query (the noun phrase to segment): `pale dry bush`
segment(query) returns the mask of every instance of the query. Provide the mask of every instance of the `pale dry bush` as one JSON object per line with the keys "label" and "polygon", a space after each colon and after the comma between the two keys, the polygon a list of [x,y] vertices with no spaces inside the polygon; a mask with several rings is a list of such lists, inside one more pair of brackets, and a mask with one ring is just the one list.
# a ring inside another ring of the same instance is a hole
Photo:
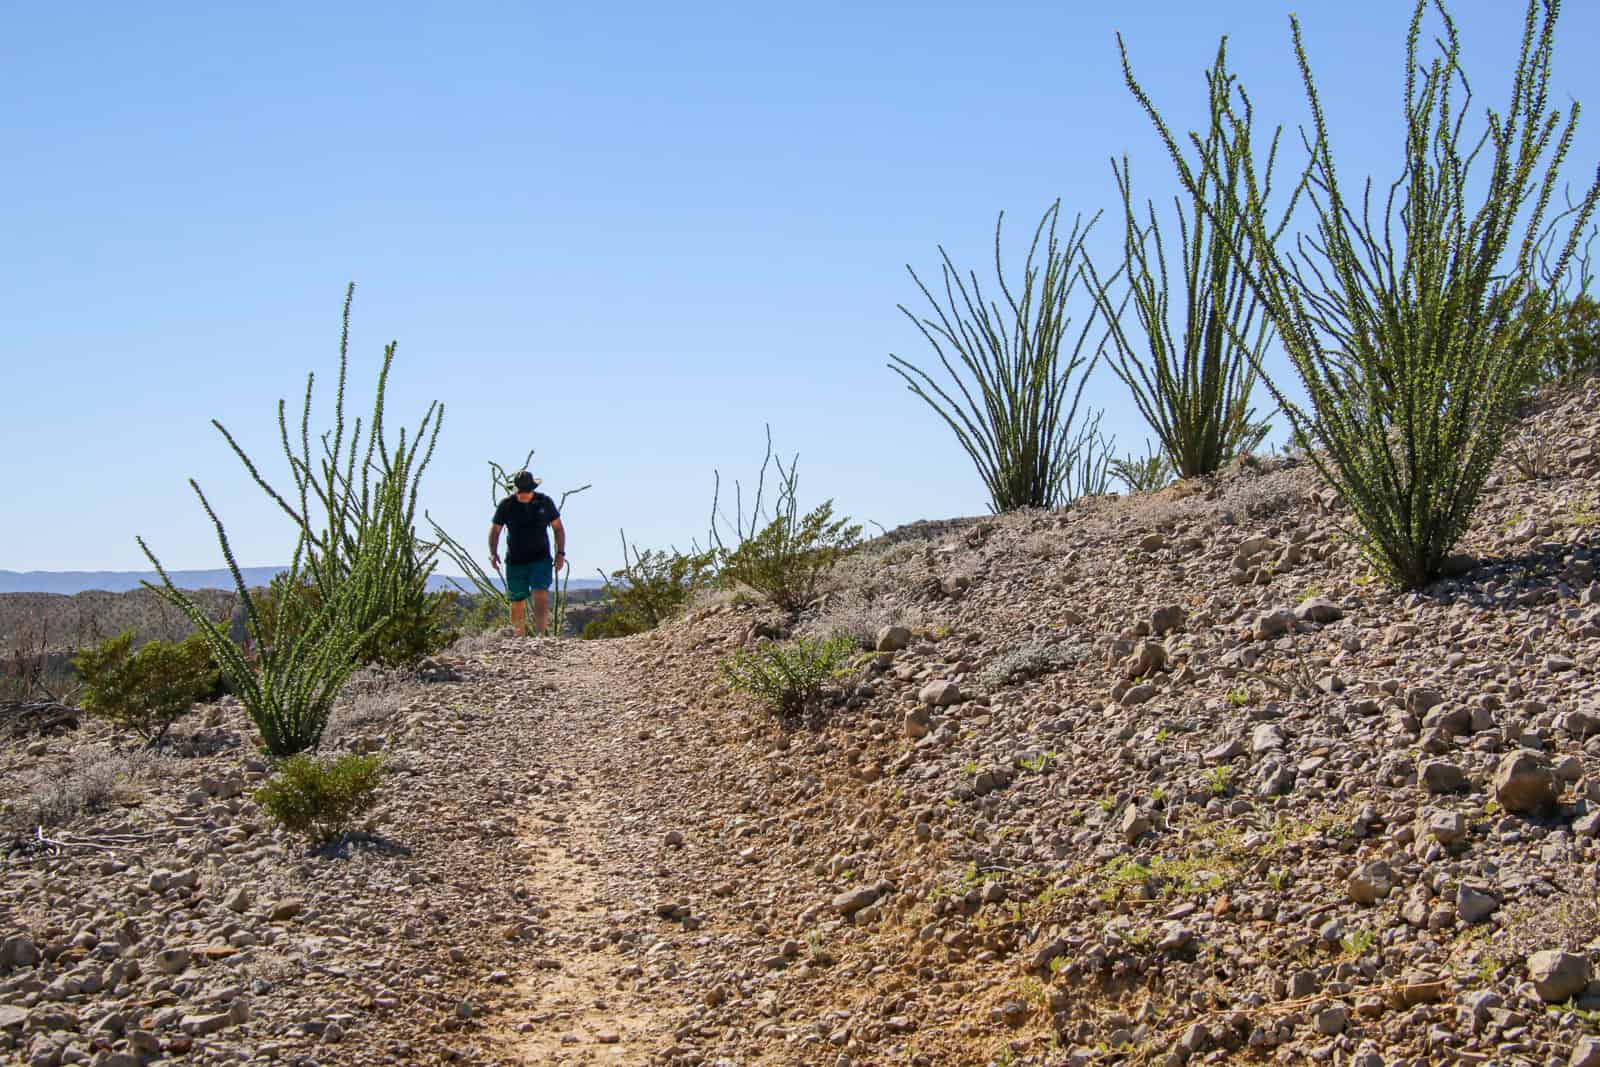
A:
{"label": "pale dry bush", "polygon": [[904,626],[915,630],[926,623],[921,609],[882,598],[871,598],[856,589],[828,594],[822,612],[801,627],[801,633],[824,639],[837,633],[844,633],[863,649],[874,649],[879,630],[887,626]]}
{"label": "pale dry bush", "polygon": [[346,740],[380,731],[396,718],[408,700],[409,688],[403,682],[386,680],[380,683],[347,688],[333,708],[323,738],[323,746],[337,748]]}
{"label": "pale dry bush", "polygon": [[1064,531],[1040,531],[1028,535],[1022,542],[1023,551],[1031,558],[1042,560],[1054,559],[1063,555],[1072,548],[1073,538]]}
{"label": "pale dry bush", "polygon": [[119,801],[134,795],[137,782],[161,776],[168,769],[168,760],[154,752],[142,751],[122,753],[100,745],[75,752],[70,764],[35,773],[21,783],[20,797],[0,808],[0,822],[14,830],[61,826],[83,815],[103,812]]}

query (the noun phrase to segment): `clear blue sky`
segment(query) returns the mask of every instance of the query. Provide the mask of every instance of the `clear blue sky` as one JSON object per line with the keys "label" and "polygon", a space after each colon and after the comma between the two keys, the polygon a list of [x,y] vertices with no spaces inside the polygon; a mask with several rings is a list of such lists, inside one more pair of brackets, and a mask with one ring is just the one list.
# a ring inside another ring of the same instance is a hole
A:
{"label": "clear blue sky", "polygon": [[[595,484],[568,509],[575,574],[618,562],[617,528],[647,547],[704,537],[714,467],[728,477],[754,474],[768,421],[782,450],[801,452],[802,496],[884,524],[984,511],[985,496],[970,463],[936,417],[883,366],[889,351],[925,358],[925,343],[894,306],[916,295],[903,265],[933,270],[940,241],[964,264],[982,267],[998,209],[1022,232],[1056,196],[1068,214],[1116,206],[1107,157],[1127,150],[1141,194],[1169,197],[1174,185],[1153,133],[1121,84],[1112,32],[1121,29],[1152,95],[1185,128],[1203,121],[1202,76],[1222,32],[1265,121],[1299,123],[1306,115],[1288,43],[1288,0],[1127,0],[1114,4],[307,4],[249,5],[5,4],[0,7],[1,170],[0,355],[4,376],[0,569],[141,569],[140,532],[172,567],[216,566],[220,556],[185,479],[197,476],[226,520],[243,564],[283,562],[289,533],[208,424],[220,417],[275,474],[275,400],[299,395],[308,369],[331,382],[343,285],[356,280],[353,400],[364,407],[384,341],[400,340],[388,417],[413,422],[432,397],[447,404],[445,432],[423,490],[426,506],[474,546],[490,518],[485,458],[514,462],[531,447],[549,489]],[[1403,39],[1410,5],[1394,0],[1298,0],[1346,174],[1395,173]],[[1576,182],[1600,159],[1600,4],[1568,2],[1556,58],[1557,103],[1576,97],[1591,106],[1569,169]],[[1453,2],[1479,101],[1504,105],[1523,6],[1510,0]],[[1144,432],[1117,382],[1102,369],[1090,391],[1125,446],[1140,447]],[[1104,222],[1095,247],[1108,256],[1118,235]]]}

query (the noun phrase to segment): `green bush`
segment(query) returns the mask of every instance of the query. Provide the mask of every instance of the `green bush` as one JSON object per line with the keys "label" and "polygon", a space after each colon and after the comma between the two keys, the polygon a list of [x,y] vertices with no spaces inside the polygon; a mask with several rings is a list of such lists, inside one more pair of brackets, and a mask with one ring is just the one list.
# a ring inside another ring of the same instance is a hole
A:
{"label": "green bush", "polygon": [[[787,465],[773,453],[770,430],[767,434],[767,449],[748,516],[743,513],[742,487],[735,482],[735,516],[730,523],[720,510],[721,484],[719,473],[712,503],[711,558],[717,567],[719,583],[728,588],[748,587],[785,612],[796,613],[817,598],[820,583],[838,562],[859,546],[861,526],[834,516],[831,500],[802,515],[798,503],[798,455]],[[764,499],[768,473],[775,465],[777,490],[772,513],[765,511]],[[718,529],[718,522],[731,533],[733,545],[729,548]]]}
{"label": "green bush", "polygon": [[599,640],[625,637],[645,632],[649,629],[637,615],[621,611],[614,607],[605,614],[586,623],[581,635],[583,640]]}
{"label": "green bush", "polygon": [[160,739],[177,719],[189,711],[195,703],[215,692],[219,680],[209,648],[198,634],[176,643],[154,639],[134,651],[134,632],[130,629],[76,655],[72,662],[84,685],[82,707],[93,715],[134,731],[149,743]]}
{"label": "green bush", "polygon": [[357,818],[369,811],[375,802],[383,773],[381,757],[347,754],[333,759],[320,759],[300,754],[284,761],[272,778],[255,793],[256,802],[287,831],[309,838],[313,843],[321,843],[337,838],[349,830]]}
{"label": "green bush", "polygon": [[753,696],[779,715],[796,717],[821,695],[825,685],[859,654],[855,641],[847,634],[839,633],[824,639],[801,637],[782,643],[764,644],[753,650],[741,650],[720,665],[724,677],[738,690]]}
{"label": "green bush", "polygon": [[1586,293],[1579,293],[1572,298],[1557,301],[1555,309],[1543,325],[1538,346],[1537,383],[1542,384],[1566,381],[1600,369],[1600,303]]}
{"label": "green bush", "polygon": [[[1600,178],[1561,219],[1567,235],[1548,238],[1555,254],[1545,257],[1540,243],[1563,162],[1573,142],[1578,108],[1555,112],[1551,67],[1559,2],[1529,0],[1507,107],[1487,110],[1487,127],[1481,134],[1465,131],[1468,112],[1457,29],[1439,0],[1416,0],[1405,49],[1403,161],[1388,193],[1344,185],[1297,19],[1291,15],[1292,40],[1311,114],[1303,139],[1311,155],[1302,182],[1316,234],[1282,238],[1295,204],[1269,219],[1268,185],[1252,143],[1250,100],[1237,86],[1220,100],[1233,148],[1242,160],[1240,188],[1231,188],[1218,162],[1204,167],[1245,236],[1228,248],[1279,337],[1309,401],[1309,409],[1291,400],[1281,384],[1266,380],[1302,447],[1354,514],[1362,547],[1371,565],[1396,587],[1417,588],[1439,575],[1453,546],[1465,531],[1526,387],[1535,378],[1548,307],[1537,272],[1563,279],[1600,195]],[[1190,194],[1198,197],[1201,178],[1184,166],[1178,141],[1135,81],[1124,57],[1126,80],[1160,132]],[[1439,53],[1430,63],[1418,54],[1428,9],[1440,14]],[[1220,61],[1215,76],[1231,81]],[[1217,224],[1223,207],[1207,212]]]}
{"label": "green bush", "polygon": [[1142,457],[1131,455],[1111,460],[1109,466],[1109,473],[1124,484],[1130,492],[1150,492],[1162,489],[1171,483],[1173,472],[1168,460],[1167,453],[1148,453]]}
{"label": "green bush", "polygon": [[793,511],[779,516],[724,557],[721,569],[723,582],[747,585],[783,611],[796,612],[816,598],[820,581],[846,555],[859,545],[861,526],[851,524],[848,518],[834,518],[831,500],[801,516]]}
{"label": "green bush", "polygon": [[680,612],[696,590],[708,584],[716,570],[716,558],[713,552],[682,553],[675,548],[669,551],[639,550],[635,545],[631,548],[625,536],[621,534],[624,566],[607,576],[601,572],[614,607],[607,617],[608,637],[651,630]]}

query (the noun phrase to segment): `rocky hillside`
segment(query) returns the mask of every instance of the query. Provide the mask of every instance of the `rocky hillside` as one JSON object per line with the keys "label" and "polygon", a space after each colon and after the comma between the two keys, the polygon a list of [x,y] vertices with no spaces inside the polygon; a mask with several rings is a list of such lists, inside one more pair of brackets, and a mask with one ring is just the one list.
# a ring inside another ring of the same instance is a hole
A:
{"label": "rocky hillside", "polygon": [[[724,595],[655,633],[609,643],[468,641],[419,676],[367,676],[341,702],[330,746],[385,752],[395,772],[367,836],[315,855],[274,830],[247,795],[263,773],[236,705],[209,708],[159,757],[117,754],[97,726],[0,743],[0,799],[12,839],[0,866],[0,1053],[26,1063],[132,1064],[182,1052],[191,1063],[1031,1064],[1269,1062],[1600,1064],[1600,580],[1600,379],[1538,404],[1496,475],[1449,579],[1404,595],[1381,587],[1340,532],[1348,517],[1307,463],[1275,458],[1159,494],[900,530],[849,563],[824,602],[796,621]],[[809,722],[781,723],[726,688],[716,665],[729,653],[790,632],[839,629],[877,646]]]}

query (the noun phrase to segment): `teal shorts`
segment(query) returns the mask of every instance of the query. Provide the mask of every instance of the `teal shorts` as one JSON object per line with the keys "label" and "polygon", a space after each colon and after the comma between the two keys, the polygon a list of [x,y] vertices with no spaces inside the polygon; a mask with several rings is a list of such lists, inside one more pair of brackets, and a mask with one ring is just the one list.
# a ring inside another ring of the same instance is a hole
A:
{"label": "teal shorts", "polygon": [[553,559],[548,558],[528,563],[519,564],[507,563],[504,567],[509,599],[514,602],[527,599],[532,591],[549,591],[553,580]]}

